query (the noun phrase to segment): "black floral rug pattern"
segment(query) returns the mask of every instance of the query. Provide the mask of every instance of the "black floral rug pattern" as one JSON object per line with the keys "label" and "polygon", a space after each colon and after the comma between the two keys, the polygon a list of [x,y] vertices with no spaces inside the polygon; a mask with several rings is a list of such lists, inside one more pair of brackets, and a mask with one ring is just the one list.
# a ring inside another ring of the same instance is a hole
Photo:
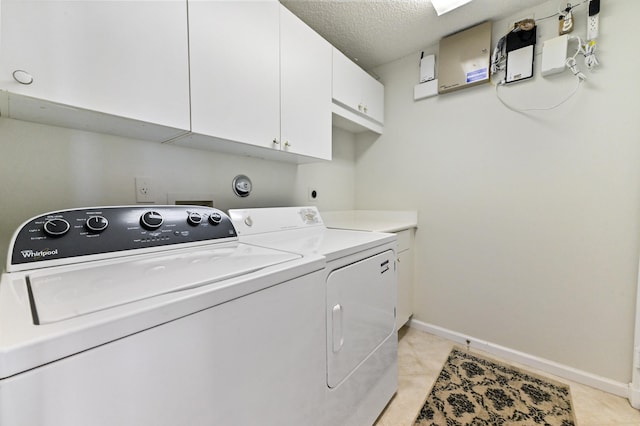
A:
{"label": "black floral rug pattern", "polygon": [[571,400],[570,391],[568,386],[460,349],[453,348],[415,421],[414,426],[505,426],[509,425],[532,426],[536,425],[559,426],[576,426]]}

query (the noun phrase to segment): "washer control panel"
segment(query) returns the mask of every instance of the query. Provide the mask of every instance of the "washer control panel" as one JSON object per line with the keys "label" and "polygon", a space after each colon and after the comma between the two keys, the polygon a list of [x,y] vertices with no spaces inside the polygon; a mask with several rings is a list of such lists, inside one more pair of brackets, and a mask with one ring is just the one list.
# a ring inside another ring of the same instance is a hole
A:
{"label": "washer control panel", "polygon": [[10,260],[7,270],[15,269],[11,265],[22,265],[54,260],[76,258],[81,256],[107,254],[139,249],[167,246],[178,244],[199,242],[237,237],[236,231],[228,216],[218,209],[198,206],[152,206],[99,207],[65,210],[48,213],[27,221],[14,235],[10,249]]}

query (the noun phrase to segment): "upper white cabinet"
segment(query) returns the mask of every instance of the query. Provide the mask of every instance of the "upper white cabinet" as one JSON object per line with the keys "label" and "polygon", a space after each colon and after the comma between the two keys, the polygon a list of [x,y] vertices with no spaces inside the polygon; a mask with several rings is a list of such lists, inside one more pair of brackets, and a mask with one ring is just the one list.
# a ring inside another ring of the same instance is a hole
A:
{"label": "upper white cabinet", "polygon": [[333,89],[332,96],[335,105],[333,109],[334,113],[352,122],[363,129],[368,129],[381,134],[384,120],[384,86],[363,70],[338,50],[333,48]]}
{"label": "upper white cabinet", "polygon": [[190,1],[188,3],[190,41],[192,132],[199,134],[271,149],[280,141],[280,112],[279,3],[274,1]]}
{"label": "upper white cabinet", "polygon": [[331,159],[332,69],[332,46],[276,0],[164,0],[80,1],[58,0],[0,0],[0,115],[18,119],[105,133],[279,160],[299,162]]}
{"label": "upper white cabinet", "polygon": [[3,116],[162,141],[182,134],[189,129],[189,79],[187,13],[185,0],[160,1],[75,1],[53,0],[2,0],[0,34],[0,89],[3,95],[0,110]]}
{"label": "upper white cabinet", "polygon": [[331,132],[332,46],[287,9],[281,6],[281,137],[282,149],[299,154],[327,160],[331,160]]}
{"label": "upper white cabinet", "polygon": [[223,1],[189,0],[192,134],[174,141],[175,144],[207,149],[213,149],[280,160],[304,161],[304,157],[326,159],[331,159],[331,46],[322,38],[276,1]]}

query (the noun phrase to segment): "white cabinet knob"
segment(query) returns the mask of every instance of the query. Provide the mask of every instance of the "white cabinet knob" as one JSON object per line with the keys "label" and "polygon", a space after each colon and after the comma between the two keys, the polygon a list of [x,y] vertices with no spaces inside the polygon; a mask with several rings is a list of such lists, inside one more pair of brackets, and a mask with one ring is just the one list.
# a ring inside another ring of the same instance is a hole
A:
{"label": "white cabinet knob", "polygon": [[293,146],[288,142],[290,141],[286,141],[284,145],[286,146],[284,147],[288,147],[286,148]]}
{"label": "white cabinet knob", "polygon": [[275,145],[279,145],[280,143],[275,137],[273,140],[273,144]]}
{"label": "white cabinet knob", "polygon": [[15,70],[12,75],[15,80],[19,83],[25,85],[29,85],[33,83],[33,77],[27,72],[23,70]]}

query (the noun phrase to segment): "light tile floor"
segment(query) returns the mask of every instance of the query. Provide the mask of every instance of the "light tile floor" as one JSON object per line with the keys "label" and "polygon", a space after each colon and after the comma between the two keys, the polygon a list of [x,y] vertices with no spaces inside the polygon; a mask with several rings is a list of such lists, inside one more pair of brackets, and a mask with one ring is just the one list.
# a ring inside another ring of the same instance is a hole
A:
{"label": "light tile floor", "polygon": [[[452,341],[406,326],[399,330],[399,387],[397,393],[377,420],[375,426],[411,426],[433,383],[437,377],[449,353],[454,345]],[[640,411],[631,407],[627,399],[604,392],[515,363],[511,364],[567,384],[570,386],[574,409],[578,426],[640,426]]]}

